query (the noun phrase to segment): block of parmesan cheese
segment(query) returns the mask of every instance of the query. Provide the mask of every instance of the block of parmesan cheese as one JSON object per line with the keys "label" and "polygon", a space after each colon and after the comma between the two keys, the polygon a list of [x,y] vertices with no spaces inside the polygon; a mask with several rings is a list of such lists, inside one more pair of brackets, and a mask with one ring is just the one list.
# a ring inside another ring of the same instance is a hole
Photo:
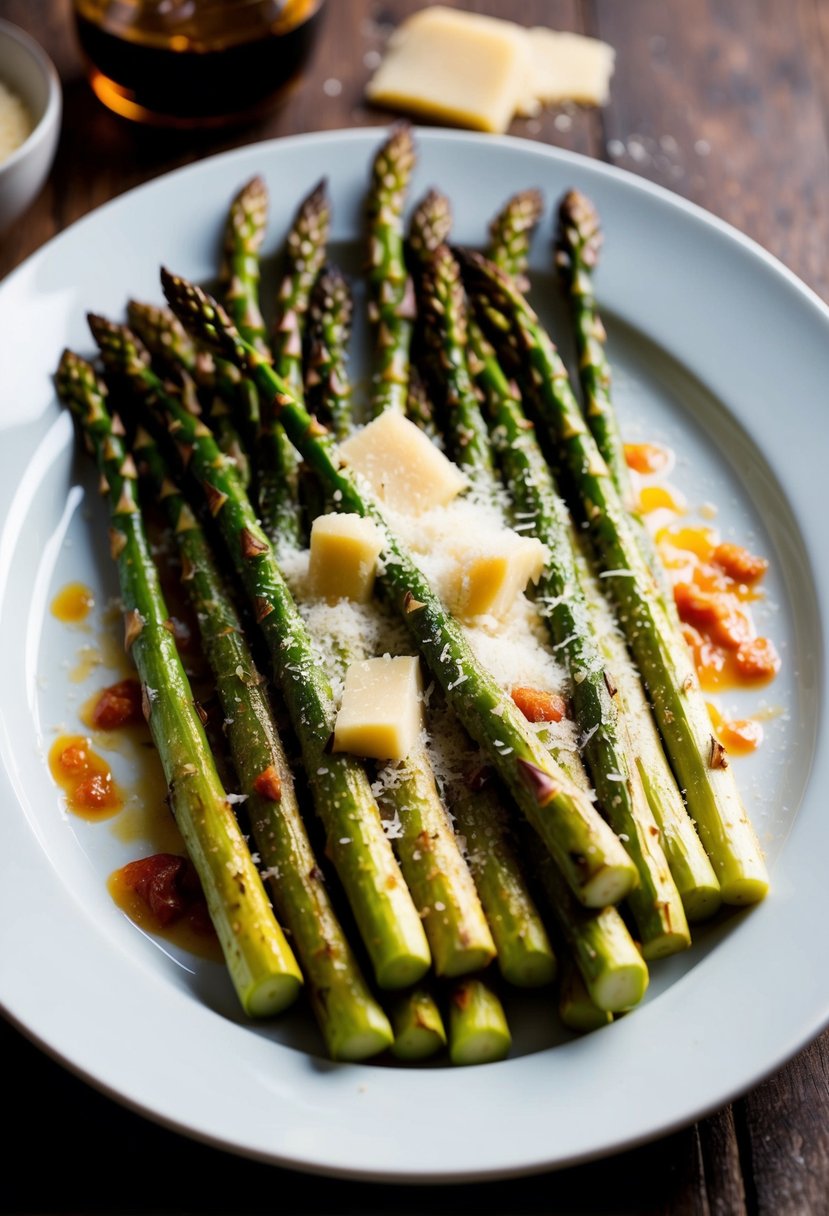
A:
{"label": "block of parmesan cheese", "polygon": [[445,505],[457,496],[468,484],[461,470],[447,458],[425,433],[398,411],[386,410],[339,445],[339,453],[348,465],[366,478],[377,496],[392,509],[402,514],[417,515],[435,506]]}
{"label": "block of parmesan cheese", "polygon": [[383,536],[374,522],[357,514],[345,513],[332,513],[319,516],[313,521],[310,537],[309,583],[312,594],[331,601],[344,598],[366,604],[371,598],[375,580],[378,559],[383,547]]}
{"label": "block of parmesan cheese", "polygon": [[517,597],[525,591],[530,582],[537,582],[544,568],[548,555],[546,547],[536,538],[522,536],[507,528],[495,534],[461,542],[453,547],[455,560],[446,592],[451,610],[461,618],[467,619],[486,614],[499,618],[508,614]]}
{"label": "block of parmesan cheese", "polygon": [[455,125],[501,134],[509,126],[532,69],[526,31],[512,22],[435,5],[420,10],[400,25],[391,37],[383,60],[367,87],[367,97],[375,103]]}
{"label": "block of parmesan cheese", "polygon": [[596,106],[605,106],[609,99],[610,83],[615,63],[614,48],[601,40],[572,33],[555,31],[542,27],[535,27],[527,31],[532,64],[532,79],[531,90],[536,103],[547,105],[567,101]]}
{"label": "block of parmesan cheese", "polygon": [[352,663],[347,669],[341,705],[335,722],[333,750],[381,760],[402,760],[408,755],[418,740],[422,727],[422,684],[418,657],[395,657],[385,656]]}

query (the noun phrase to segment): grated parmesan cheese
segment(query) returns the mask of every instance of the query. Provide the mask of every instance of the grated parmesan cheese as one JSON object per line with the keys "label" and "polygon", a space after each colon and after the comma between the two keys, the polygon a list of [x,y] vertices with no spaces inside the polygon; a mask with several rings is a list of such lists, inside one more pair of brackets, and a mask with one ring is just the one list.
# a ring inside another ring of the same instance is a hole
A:
{"label": "grated parmesan cheese", "polygon": [[6,160],[19,148],[32,132],[34,124],[28,110],[19,96],[0,81],[0,165]]}

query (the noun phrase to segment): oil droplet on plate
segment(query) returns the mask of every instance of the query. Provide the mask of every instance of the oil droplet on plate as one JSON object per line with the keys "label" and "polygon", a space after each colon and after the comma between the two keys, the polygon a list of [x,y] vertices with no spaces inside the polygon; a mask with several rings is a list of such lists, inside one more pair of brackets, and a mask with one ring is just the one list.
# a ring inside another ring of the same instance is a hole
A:
{"label": "oil droplet on plate", "polygon": [[77,582],[72,582],[65,585],[54,597],[51,604],[52,614],[59,620],[65,623],[75,624],[84,621],[88,616],[95,603],[93,592],[87,585]]}

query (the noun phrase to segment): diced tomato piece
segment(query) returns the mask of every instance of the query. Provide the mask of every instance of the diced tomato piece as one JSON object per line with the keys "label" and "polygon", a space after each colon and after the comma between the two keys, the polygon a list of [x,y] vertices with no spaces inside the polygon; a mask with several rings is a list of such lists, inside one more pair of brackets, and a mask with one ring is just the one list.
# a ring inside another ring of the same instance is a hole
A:
{"label": "diced tomato piece", "polygon": [[192,864],[188,858],[168,853],[159,853],[132,862],[123,867],[122,874],[125,884],[139,895],[161,927],[165,927],[172,924],[188,913],[197,902],[204,902],[198,877]]}
{"label": "diced tomato piece", "polygon": [[80,773],[86,770],[88,763],[88,752],[84,746],[77,744],[70,744],[61,751],[59,759],[60,766],[66,773]]}
{"label": "diced tomato piece", "polygon": [[706,593],[693,584],[679,583],[674,588],[675,601],[680,618],[683,622],[692,626],[718,644],[728,649],[736,650],[751,639],[753,630],[750,619],[728,595]]}
{"label": "diced tomato piece", "polygon": [[735,657],[738,668],[742,676],[748,680],[756,680],[769,679],[775,675],[780,668],[781,662],[776,650],[770,639],[760,637],[751,640],[740,646]]}
{"label": "diced tomato piece", "polygon": [[81,780],[75,787],[73,793],[73,802],[75,806],[81,809],[95,810],[109,808],[120,804],[120,799],[115,789],[111,772],[92,772]]}
{"label": "diced tomato piece", "polygon": [[725,721],[721,732],[722,740],[726,746],[735,751],[746,753],[756,750],[762,741],[763,737],[763,728],[761,723],[752,719],[740,719]]}
{"label": "diced tomato piece", "polygon": [[752,622],[745,612],[741,610],[732,597],[718,594],[715,598],[715,620],[711,628],[711,639],[728,650],[735,650],[752,640],[754,633]]}
{"label": "diced tomato piece", "polygon": [[716,605],[713,597],[690,583],[677,583],[674,588],[674,596],[677,609],[681,620],[684,624],[692,626],[699,631],[707,631],[716,623],[717,615]]}
{"label": "diced tomato piece", "polygon": [[253,782],[254,790],[262,797],[275,803],[281,800],[281,780],[279,774],[273,765],[269,765]]}
{"label": "diced tomato piece", "polygon": [[536,723],[544,721],[559,722],[566,714],[566,701],[557,694],[528,687],[519,686],[511,690],[511,697],[516,705],[528,721]]}
{"label": "diced tomato piece", "polygon": [[738,583],[753,583],[763,576],[768,568],[768,562],[765,558],[753,554],[742,546],[730,543],[720,543],[714,550],[711,560]]}
{"label": "diced tomato piece", "polygon": [[624,444],[624,450],[626,462],[629,467],[637,472],[644,474],[660,472],[667,468],[671,459],[671,453],[666,449],[657,445],[648,443]]}
{"label": "diced tomato piece", "polygon": [[100,695],[91,714],[92,725],[97,729],[110,730],[143,722],[141,687],[140,682],[134,678],[128,678],[104,689]]}

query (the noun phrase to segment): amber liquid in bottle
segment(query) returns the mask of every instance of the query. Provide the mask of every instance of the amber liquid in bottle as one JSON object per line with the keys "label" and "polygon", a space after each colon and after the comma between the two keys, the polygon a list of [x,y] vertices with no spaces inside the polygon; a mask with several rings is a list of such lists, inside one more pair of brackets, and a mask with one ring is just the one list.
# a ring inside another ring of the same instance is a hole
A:
{"label": "amber liquid in bottle", "polygon": [[90,83],[99,99],[115,113],[138,122],[185,127],[224,125],[257,117],[275,104],[299,75],[310,54],[321,17],[324,0],[74,0],[77,35],[89,66]]}

